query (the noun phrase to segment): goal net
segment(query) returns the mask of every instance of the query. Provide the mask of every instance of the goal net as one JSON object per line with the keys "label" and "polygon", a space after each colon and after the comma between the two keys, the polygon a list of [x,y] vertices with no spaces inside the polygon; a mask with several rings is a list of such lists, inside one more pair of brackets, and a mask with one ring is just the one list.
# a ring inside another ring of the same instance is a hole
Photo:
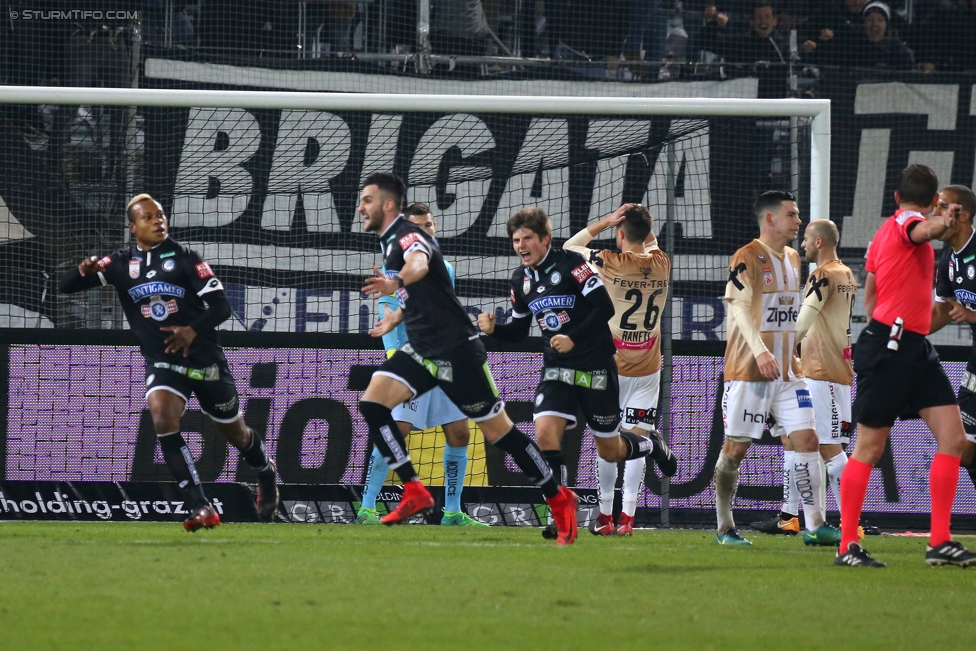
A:
{"label": "goal net", "polygon": [[[729,255],[756,235],[750,204],[765,189],[797,190],[804,220],[828,216],[829,102],[812,100],[766,100],[383,95],[271,92],[5,87],[0,92],[5,118],[0,230],[7,268],[0,317],[5,327],[54,329],[48,336],[26,335],[9,347],[10,397],[5,456],[5,479],[122,480],[167,479],[142,396],[142,363],[111,288],[63,297],[56,292],[58,277],[85,256],[104,255],[129,242],[123,207],[132,195],[147,191],[163,204],[173,236],[207,259],[227,289],[235,315],[221,327],[248,424],[264,432],[284,483],[361,484],[369,451],[366,427],[354,406],[370,371],[384,355],[364,334],[377,319],[376,305],[358,292],[364,279],[381,260],[374,234],[364,232],[356,208],[361,181],[371,172],[394,171],[407,181],[407,201],[428,203],[435,217],[441,247],[456,273],[456,292],[469,313],[494,312],[501,322],[510,317],[507,282],[517,263],[504,229],[508,217],[525,206],[540,206],[551,216],[557,244],[627,201],[648,205],[661,245],[673,259],[672,289],[665,315],[666,363],[660,416],[681,464],[678,474],[664,487],[650,467],[640,507],[709,508],[711,471],[721,443],[721,419],[715,420],[724,335],[724,289]],[[531,433],[531,402],[542,360],[538,340],[518,349],[494,349],[489,360],[498,386],[519,425]],[[206,481],[247,481],[250,473],[191,402],[183,428]],[[504,486],[527,483],[473,428],[467,486]],[[743,464],[741,498],[766,503],[779,497],[780,451],[771,445]],[[590,435],[574,429],[564,438],[572,486],[596,488],[596,454]],[[443,484],[442,431],[411,434],[409,444],[426,482]]]}

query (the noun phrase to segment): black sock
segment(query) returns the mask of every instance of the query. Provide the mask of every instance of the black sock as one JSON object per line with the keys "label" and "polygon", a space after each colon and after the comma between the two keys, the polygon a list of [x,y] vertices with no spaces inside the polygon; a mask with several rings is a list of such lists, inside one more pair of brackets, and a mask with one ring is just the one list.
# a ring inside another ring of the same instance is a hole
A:
{"label": "black sock", "polygon": [[795,518],[797,518],[797,514],[792,514],[788,513],[785,511],[781,510],[779,516],[781,520],[789,520]]}
{"label": "black sock", "polygon": [[403,437],[393,417],[390,409],[382,404],[370,401],[359,401],[359,410],[368,424],[371,439],[387,462],[401,480],[405,483],[419,479],[413,466]]}
{"label": "black sock", "polygon": [[204,494],[200,478],[194,464],[192,455],[185,441],[180,432],[159,436],[159,442],[164,460],[177,482],[180,488],[187,497],[191,509],[195,509],[209,502]]}
{"label": "black sock", "polygon": [[494,443],[495,446],[509,454],[520,469],[535,484],[541,488],[545,497],[550,498],[555,497],[559,491],[559,485],[554,478],[553,472],[544,459],[541,451],[535,443],[523,433],[513,426],[510,431]]}
{"label": "black sock", "polygon": [[568,475],[562,451],[560,450],[542,450],[542,455],[560,484],[566,486],[568,482],[567,475]]}
{"label": "black sock", "polygon": [[248,428],[251,435],[250,442],[246,449],[242,450],[242,456],[251,468],[260,473],[271,470],[270,460],[267,454],[264,443],[261,437],[255,430]]}
{"label": "black sock", "polygon": [[657,442],[652,438],[645,437],[631,433],[632,432],[621,431],[620,435],[627,447],[627,453],[626,460],[636,459],[645,457],[652,453]]}

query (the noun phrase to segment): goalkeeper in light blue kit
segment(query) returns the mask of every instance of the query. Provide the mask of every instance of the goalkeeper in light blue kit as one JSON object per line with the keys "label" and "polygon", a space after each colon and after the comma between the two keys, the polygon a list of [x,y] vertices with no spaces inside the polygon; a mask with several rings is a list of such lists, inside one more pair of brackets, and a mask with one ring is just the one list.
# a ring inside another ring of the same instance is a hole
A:
{"label": "goalkeeper in light blue kit", "polygon": [[[450,400],[439,387],[392,409],[392,414],[405,438],[411,429],[424,430],[442,426],[446,441],[443,455],[445,500],[441,526],[489,526],[466,515],[461,506],[461,498],[468,462],[467,450],[470,438],[467,418]],[[381,524],[376,508],[376,500],[389,471],[389,466],[378,449],[374,447],[369,462],[361,505],[356,518],[357,524]],[[395,295],[379,298],[381,322],[369,332],[374,336],[382,336],[388,359],[407,342],[406,329],[402,322],[403,315]],[[420,203],[413,203],[405,210],[404,217],[421,227],[434,237],[436,226],[428,206]],[[453,285],[455,280],[453,267],[445,261]]]}

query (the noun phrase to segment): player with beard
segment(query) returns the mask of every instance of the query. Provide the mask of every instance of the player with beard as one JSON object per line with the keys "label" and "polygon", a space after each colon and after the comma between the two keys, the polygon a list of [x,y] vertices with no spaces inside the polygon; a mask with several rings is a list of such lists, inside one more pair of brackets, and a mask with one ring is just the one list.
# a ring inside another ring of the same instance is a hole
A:
{"label": "player with beard", "polygon": [[921,417],[932,432],[938,446],[930,467],[931,525],[925,560],[928,565],[976,566],[976,556],[950,537],[951,508],[956,494],[961,455],[967,441],[955,395],[932,343],[926,338],[932,322],[934,251],[929,242],[944,235],[955,224],[955,210],[946,210],[929,217],[939,198],[936,174],[925,165],[911,165],[901,173],[894,196],[899,209],[882,224],[869,246],[866,263],[865,310],[871,321],[859,336],[853,359],[857,385],[853,412],[859,429],[854,448],[841,479],[841,512],[842,538],[834,565],[857,567],[885,567],[858,544],[857,530],[871,472],[884,450],[895,419]]}
{"label": "player with beard", "polygon": [[487,365],[487,356],[477,330],[453,292],[450,277],[438,244],[421,227],[406,220],[400,211],[406,188],[398,176],[386,173],[373,173],[365,181],[358,210],[364,219],[364,230],[378,234],[386,270],[366,279],[363,293],[375,297],[397,294],[409,340],[375,371],[358,407],[369,427],[371,439],[404,484],[403,498],[397,508],[381,520],[388,525],[403,523],[414,514],[430,512],[435,501],[418,479],[392,409],[439,386],[464,415],[479,424],[486,441],[505,451],[534,484],[540,487],[553,513],[558,529],[557,545],[571,544],[577,538],[577,496],[556,482],[536,443],[515,427],[505,410]]}
{"label": "player with beard", "polygon": [[[839,230],[830,220],[814,220],[806,227],[802,244],[807,262],[817,265],[807,282],[796,328],[796,341],[801,353],[800,369],[806,381],[813,403],[820,454],[826,469],[828,481],[838,507],[840,503],[840,479],[848,458],[842,447],[850,442],[852,368],[850,322],[857,286],[852,271],[838,259]],[[779,516],[750,524],[755,529],[766,533],[794,535],[800,531],[798,516],[800,496],[793,474],[795,450],[788,437],[782,437],[784,449],[784,503]]]}
{"label": "player with beard", "polygon": [[164,460],[184,493],[192,514],[182,525],[189,532],[220,525],[219,515],[206,497],[190,451],[180,431],[180,422],[191,394],[196,394],[202,411],[210,417],[217,431],[239,450],[258,475],[257,513],[262,520],[271,521],[279,503],[275,466],[267,454],[259,434],[244,424],[235,385],[214,329],[233,314],[222,285],[206,262],[168,236],[168,221],[161,205],[148,194],[139,194],[127,204],[128,227],[136,243],[103,258],[91,257],[67,272],[60,282],[60,292],[67,294],[106,285],[114,285],[129,324],[138,341],[146,363],[146,398]]}
{"label": "player with beard", "polygon": [[961,456],[960,465],[967,470],[972,482],[976,487],[976,238],[974,238],[973,217],[976,213],[976,196],[970,188],[960,185],[950,185],[942,190],[934,213],[939,216],[948,211],[955,211],[955,223],[939,238],[947,244],[941,255],[937,272],[936,296],[933,308],[931,332],[935,332],[947,325],[949,321],[968,324],[974,332],[974,345],[957,394],[967,441]]}
{"label": "player with beard", "polygon": [[[565,243],[565,249],[577,252],[595,266],[614,304],[614,315],[608,322],[616,349],[615,357],[619,378],[621,428],[636,434],[655,430],[660,385],[661,341],[660,315],[667,301],[671,265],[667,255],[659,249],[652,228],[652,216],[646,207],[638,204],[624,204],[614,212],[576,234]],[[622,484],[622,510],[615,527],[612,510],[618,465],[600,458],[598,462],[599,515],[589,529],[596,535],[632,535],[635,513],[645,470],[645,458],[628,460],[624,465]],[[615,241],[619,251],[589,249],[588,245],[595,236],[612,227]]]}
{"label": "player with beard", "polygon": [[[441,526],[489,526],[469,516],[462,510],[461,499],[467,467],[470,436],[467,418],[450,400],[439,386],[416,399],[402,404],[393,409],[393,416],[405,439],[413,429],[422,431],[442,427],[445,439],[443,454],[445,502]],[[376,500],[390,468],[378,448],[374,447],[370,458],[361,505],[356,518],[357,524],[376,525],[381,524],[376,508]],[[381,336],[388,358],[409,341],[402,321],[403,315],[395,295],[379,298],[378,307],[386,312],[377,326],[369,331],[372,336]],[[413,203],[403,213],[409,221],[422,227],[433,239],[436,233],[436,223],[427,204]],[[454,270],[445,259],[445,265],[454,286]]]}
{"label": "player with beard", "polygon": [[542,373],[535,395],[533,416],[539,445],[553,466],[558,467],[561,438],[566,428],[575,426],[577,409],[581,407],[596,444],[599,457],[614,464],[651,455],[667,477],[676,473],[677,462],[668,447],[655,431],[646,429],[647,436],[620,430],[620,410],[617,368],[614,356],[616,349],[607,321],[614,315],[614,305],[600,277],[579,253],[551,246],[552,225],[546,213],[537,208],[526,208],[515,214],[507,223],[507,230],[522,264],[513,274],[511,283],[512,317],[509,323],[500,326],[493,314],[479,314],[478,323],[483,332],[501,341],[518,342],[528,337],[533,319],[539,324],[545,341]]}
{"label": "player with beard", "polygon": [[725,386],[722,401],[725,441],[714,471],[717,519],[716,543],[726,545],[751,545],[735,528],[731,506],[739,479],[739,467],[753,441],[761,438],[767,422],[774,435],[789,437],[796,449],[792,472],[801,491],[806,530],[803,541],[809,545],[836,545],[839,539],[839,532],[825,523],[823,514],[822,471],[811,396],[795,358],[795,329],[800,303],[799,256],[788,244],[796,239],[800,224],[799,211],[794,197],[790,192],[768,191],[758,198],[753,208],[760,230],[759,237],[737,251],[732,257],[725,298],[728,303],[728,336],[724,372]]}

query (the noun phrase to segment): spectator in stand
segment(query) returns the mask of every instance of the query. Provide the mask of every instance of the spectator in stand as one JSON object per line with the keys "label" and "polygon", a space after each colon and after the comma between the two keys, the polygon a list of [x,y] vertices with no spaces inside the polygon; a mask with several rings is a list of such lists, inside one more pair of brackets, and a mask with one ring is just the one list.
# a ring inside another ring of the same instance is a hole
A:
{"label": "spectator in stand", "polygon": [[[801,49],[808,54],[814,52],[830,43],[830,48],[840,48],[836,51],[846,51],[863,41],[865,17],[865,9],[869,0],[833,0],[812,3],[810,16],[800,33]],[[911,32],[911,25],[903,18],[889,9],[888,36],[905,38]],[[842,64],[849,63],[845,61],[828,61],[831,63]],[[821,64],[828,62],[821,59]]]}
{"label": "spectator in stand", "polygon": [[929,71],[976,71],[976,44],[971,43],[976,31],[976,0],[945,0],[918,25],[913,43],[920,68]]}
{"label": "spectator in stand", "polygon": [[825,65],[837,65],[905,71],[915,69],[914,53],[903,41],[888,32],[889,21],[891,14],[889,6],[883,2],[875,0],[866,5],[863,12],[864,20],[861,34],[857,37],[836,37],[820,44],[814,52],[809,52],[806,58],[810,61]]}
{"label": "spectator in stand", "polygon": [[783,35],[777,31],[777,18],[770,1],[760,0],[754,4],[748,32],[735,32],[728,26],[728,17],[715,11],[715,7],[708,7],[704,15],[709,22],[702,28],[700,36],[700,48],[723,57],[730,63],[753,63],[757,62],[786,63],[789,57],[788,45]]}

